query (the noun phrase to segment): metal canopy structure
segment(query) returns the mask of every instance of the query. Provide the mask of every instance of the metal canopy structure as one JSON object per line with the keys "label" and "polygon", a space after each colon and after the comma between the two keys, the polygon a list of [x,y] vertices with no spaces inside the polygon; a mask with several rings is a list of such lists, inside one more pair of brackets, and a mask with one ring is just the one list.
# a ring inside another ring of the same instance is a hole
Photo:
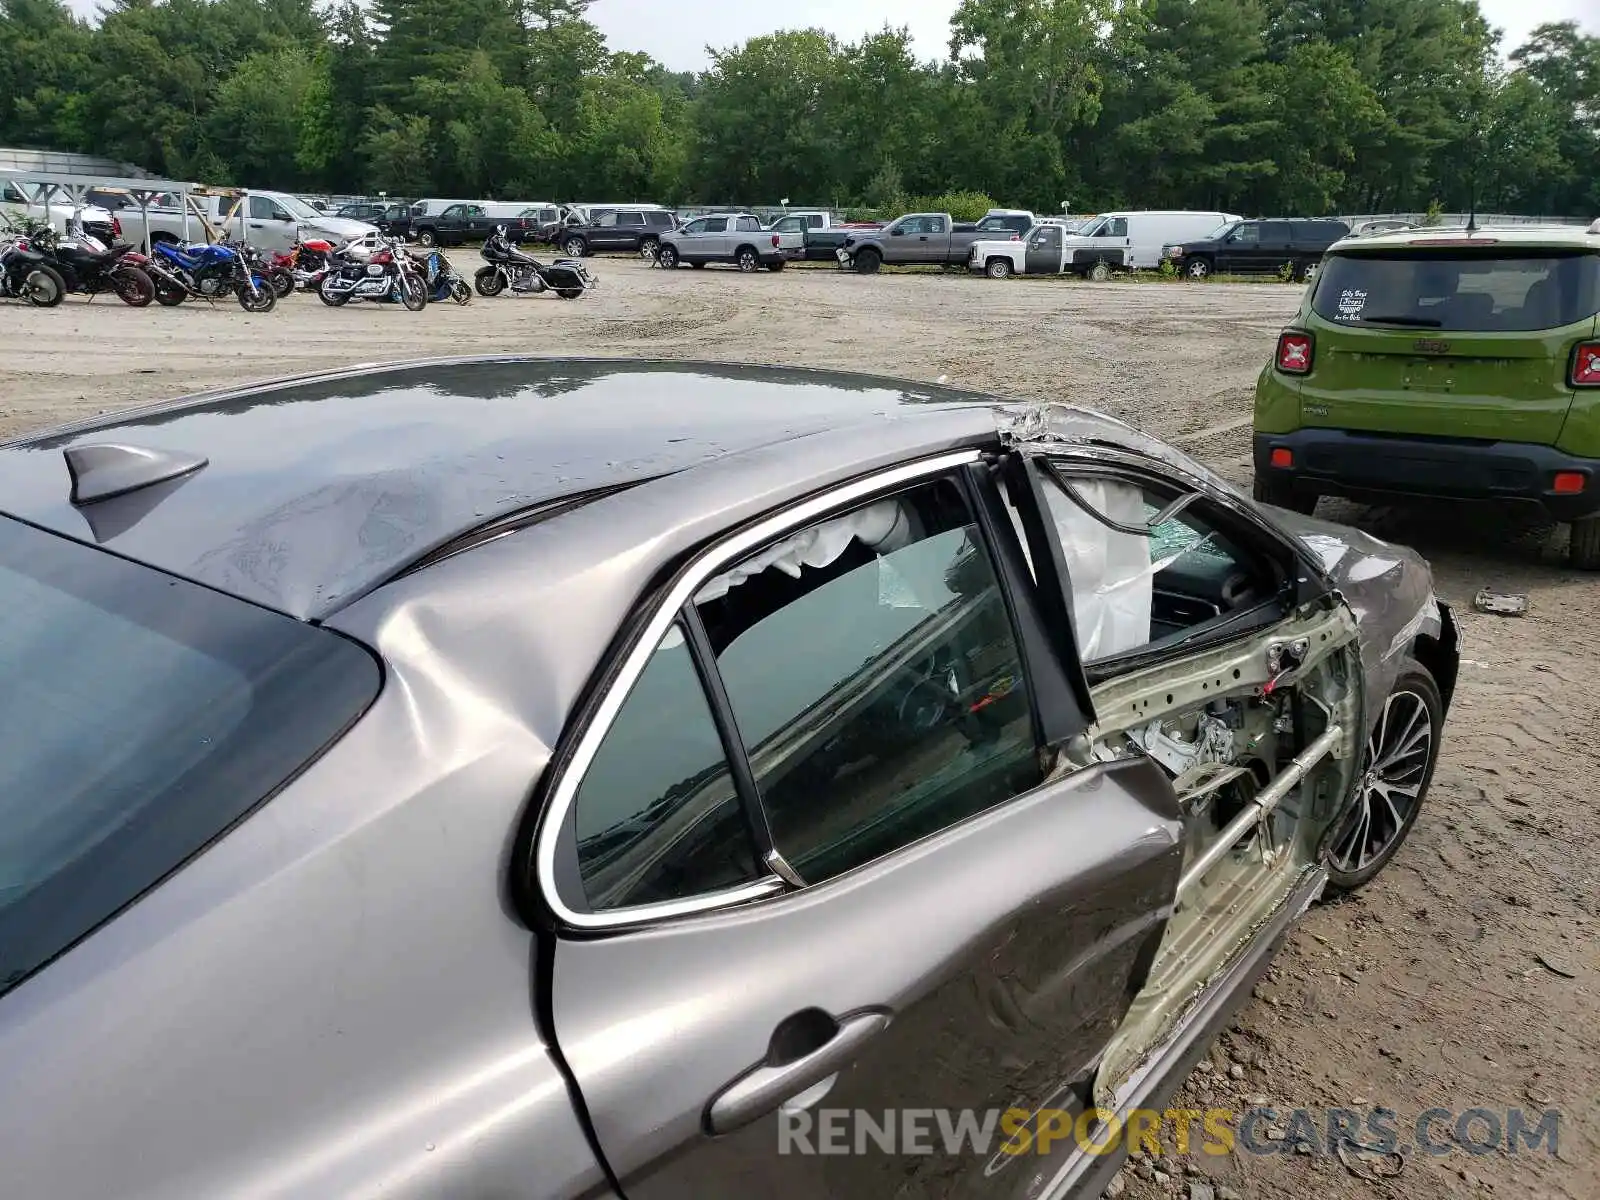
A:
{"label": "metal canopy structure", "polygon": [[214,240],[215,232],[203,212],[193,202],[191,193],[199,189],[197,184],[148,178],[123,178],[101,175],[21,170],[0,166],[0,178],[13,184],[29,205],[39,205],[48,220],[49,207],[59,197],[74,208],[73,222],[77,224],[87,191],[94,190],[127,194],[140,211],[144,236],[140,246],[146,254],[151,251],[148,212],[151,202],[161,195],[177,193],[180,197],[179,206],[184,216],[186,241],[190,216],[198,220],[208,239]]}

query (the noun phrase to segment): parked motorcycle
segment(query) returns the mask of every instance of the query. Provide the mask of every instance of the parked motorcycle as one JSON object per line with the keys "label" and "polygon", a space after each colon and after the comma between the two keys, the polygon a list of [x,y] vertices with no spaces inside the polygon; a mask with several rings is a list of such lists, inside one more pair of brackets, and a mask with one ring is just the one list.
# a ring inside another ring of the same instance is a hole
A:
{"label": "parked motorcycle", "polygon": [[562,299],[578,299],[597,284],[582,262],[575,259],[556,259],[548,266],[509,244],[504,226],[498,226],[479,252],[490,264],[476,271],[474,285],[479,294],[488,297],[498,295],[508,287],[515,293],[537,294],[549,289]]}
{"label": "parked motorcycle", "polygon": [[381,245],[362,261],[353,246],[345,248],[349,258],[342,265],[324,274],[319,284],[319,297],[330,306],[341,306],[353,299],[401,303],[410,311],[420,311],[427,305],[428,291],[420,269],[398,240],[381,237],[375,240]]}
{"label": "parked motorcycle", "polygon": [[0,240],[0,296],[24,299],[36,307],[53,307],[60,304],[66,293],[66,285],[60,274],[50,265],[45,256],[32,248],[26,235],[13,233],[8,240]]}
{"label": "parked motorcycle", "polygon": [[277,300],[287,296],[294,288],[294,276],[287,270],[275,266],[264,251],[248,243],[225,239],[220,244],[228,246],[240,254],[250,271],[266,280]]}
{"label": "parked motorcycle", "polygon": [[323,274],[334,264],[335,250],[332,244],[322,239],[308,239],[294,244],[287,253],[275,252],[270,259],[270,267],[287,271],[294,285],[305,290],[316,290]]}
{"label": "parked motorcycle", "polygon": [[222,244],[194,244],[182,249],[171,242],[157,241],[153,247],[152,261],[159,269],[153,274],[157,302],[166,306],[177,305],[190,296],[213,301],[231,292],[246,311],[265,313],[275,306],[277,297],[266,277],[250,267],[235,247]]}
{"label": "parked motorcycle", "polygon": [[60,239],[51,227],[47,226],[38,230],[30,240],[31,248],[45,254],[68,291],[87,294],[91,297],[104,293],[113,293],[131,307],[147,307],[156,296],[152,278],[138,263],[138,256],[131,260],[128,256],[134,253],[132,245],[120,244],[107,248],[98,239],[86,234],[67,240]]}
{"label": "parked motorcycle", "polygon": [[429,300],[436,302],[451,300],[460,305],[471,303],[472,289],[456,272],[444,254],[435,248],[422,254],[410,253],[409,256],[416,265],[424,280]]}

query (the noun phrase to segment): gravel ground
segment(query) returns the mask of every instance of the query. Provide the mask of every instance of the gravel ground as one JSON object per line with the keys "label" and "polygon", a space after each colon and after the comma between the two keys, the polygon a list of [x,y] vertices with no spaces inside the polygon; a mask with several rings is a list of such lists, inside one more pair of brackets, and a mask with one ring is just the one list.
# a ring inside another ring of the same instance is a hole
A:
{"label": "gravel ground", "polygon": [[[1357,898],[1315,908],[1300,925],[1249,1006],[1185,1089],[1192,1108],[1267,1102],[1277,1108],[1385,1105],[1403,1130],[1430,1107],[1561,1110],[1559,1153],[1412,1155],[1392,1180],[1326,1155],[1243,1156],[1129,1165],[1116,1187],[1130,1200],[1207,1194],[1276,1198],[1599,1197],[1600,1042],[1592,1035],[1600,973],[1596,779],[1600,650],[1594,642],[1600,587],[1563,566],[1552,531],[1460,505],[1371,508],[1326,501],[1320,512],[1418,547],[1434,561],[1440,593],[1457,607],[1464,639],[1461,681],[1429,802],[1410,840],[1384,875]],[[311,296],[294,295],[271,314],[251,317],[234,306],[135,309],[72,298],[55,311],[0,306],[0,438],[71,418],[209,388],[363,362],[485,352],[692,357],[857,369],[1098,407],[1178,444],[1232,479],[1247,483],[1251,387],[1277,329],[1296,307],[1297,290],[1280,286],[991,281],[939,274],[858,277],[821,269],[743,276],[721,269],[666,273],[623,258],[595,263],[602,287],[579,303],[541,295],[432,306],[422,314],[364,304],[331,311]],[[1530,615],[1513,620],[1474,613],[1471,598],[1483,586],[1529,595]],[[457,250],[457,265],[474,270],[476,256]]]}

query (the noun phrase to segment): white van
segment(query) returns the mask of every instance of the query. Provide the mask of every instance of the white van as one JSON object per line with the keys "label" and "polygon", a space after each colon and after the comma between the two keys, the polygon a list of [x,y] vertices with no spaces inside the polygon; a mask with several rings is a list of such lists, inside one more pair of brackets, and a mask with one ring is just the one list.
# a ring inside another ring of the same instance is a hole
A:
{"label": "white van", "polygon": [[1241,220],[1240,216],[1217,211],[1144,211],[1103,212],[1081,229],[1064,239],[1064,257],[1070,271],[1093,278],[1106,278],[1111,271],[1158,268],[1166,245],[1202,239],[1224,224]]}

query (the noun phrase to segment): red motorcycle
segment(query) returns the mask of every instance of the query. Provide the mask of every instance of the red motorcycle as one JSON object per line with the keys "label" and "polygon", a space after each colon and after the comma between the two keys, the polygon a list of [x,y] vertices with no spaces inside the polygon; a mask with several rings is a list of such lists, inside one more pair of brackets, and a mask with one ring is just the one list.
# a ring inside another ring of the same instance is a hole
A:
{"label": "red motorcycle", "polygon": [[295,244],[287,253],[272,253],[269,262],[269,276],[279,297],[285,297],[297,286],[304,290],[316,291],[322,277],[335,263],[335,247],[324,239],[310,239]]}

